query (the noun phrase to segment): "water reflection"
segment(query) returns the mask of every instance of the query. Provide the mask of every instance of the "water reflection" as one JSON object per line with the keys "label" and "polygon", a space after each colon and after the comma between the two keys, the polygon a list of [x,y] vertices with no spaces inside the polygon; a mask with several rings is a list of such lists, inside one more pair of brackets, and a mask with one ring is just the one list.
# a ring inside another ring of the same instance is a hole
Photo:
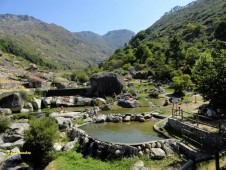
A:
{"label": "water reflection", "polygon": [[158,135],[153,129],[153,126],[156,121],[154,120],[149,120],[147,121],[142,123],[138,122],[129,122],[123,123],[125,122],[117,123],[108,122],[97,124],[92,124],[86,125],[80,128],[87,132],[88,134],[94,138],[98,139],[102,141],[117,143],[140,143],[150,141],[158,140],[163,138]]}

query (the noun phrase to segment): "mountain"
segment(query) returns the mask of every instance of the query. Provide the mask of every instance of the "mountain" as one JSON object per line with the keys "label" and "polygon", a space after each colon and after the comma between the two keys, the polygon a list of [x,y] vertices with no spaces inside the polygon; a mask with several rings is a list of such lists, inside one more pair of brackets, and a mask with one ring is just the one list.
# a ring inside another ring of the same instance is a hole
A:
{"label": "mountain", "polygon": [[101,50],[102,50],[103,53],[105,53],[110,56],[111,55],[115,52],[114,51],[111,47],[109,47],[105,41],[102,37],[102,36],[99,35],[90,31],[84,31],[80,32],[76,32],[75,34],[80,40],[89,44],[91,44],[97,48]]}
{"label": "mountain", "polygon": [[17,15],[5,14],[0,16],[0,47],[1,49],[16,55],[20,55],[31,62],[52,68],[74,68],[72,69],[83,68],[89,65],[96,65],[109,57],[113,53],[111,49],[106,44],[106,47],[102,49],[102,45],[95,44],[93,40],[92,44],[87,41],[83,41],[80,37],[73,33],[61,27],[54,24],[49,24],[41,21],[32,17],[25,15]]}
{"label": "mountain", "polygon": [[129,30],[125,29],[121,30],[119,30],[109,31],[109,32],[102,36],[106,43],[107,44],[112,48],[115,50],[118,48],[124,47],[125,43],[128,43],[130,39],[134,36],[135,36],[135,33]]}
{"label": "mountain", "polygon": [[102,36],[92,32],[88,31],[78,32],[74,34],[82,40],[82,41],[93,45],[97,47],[98,48],[102,49],[102,52],[104,52],[107,54],[112,55],[114,51],[118,48],[120,48],[124,47],[125,43],[128,43],[130,39],[134,36],[135,36],[135,33],[131,31],[126,29],[121,29],[123,30],[118,30],[110,31]]}
{"label": "mountain", "polygon": [[145,71],[149,74],[161,78],[172,78],[174,75],[174,69],[185,74],[191,74],[191,70],[197,59],[202,55],[218,49],[219,51],[226,48],[226,0],[198,0],[182,7],[174,7],[171,11],[167,12],[157,21],[147,29],[136,34],[124,48],[115,50],[115,53],[101,66],[107,70],[117,70],[120,68],[124,68],[120,72],[124,74],[128,73],[129,68],[132,66],[138,71]]}

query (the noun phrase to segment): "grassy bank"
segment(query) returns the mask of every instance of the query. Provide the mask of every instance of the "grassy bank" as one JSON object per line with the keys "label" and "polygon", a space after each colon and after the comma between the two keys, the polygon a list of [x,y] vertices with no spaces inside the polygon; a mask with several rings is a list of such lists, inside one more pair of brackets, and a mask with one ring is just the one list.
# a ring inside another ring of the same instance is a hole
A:
{"label": "grassy bank", "polygon": [[179,169],[179,168],[183,162],[179,157],[178,155],[169,156],[162,160],[152,160],[149,158],[145,157],[140,159],[136,157],[130,158],[125,158],[121,160],[108,161],[104,162],[100,160],[92,158],[84,159],[81,154],[74,151],[70,151],[68,152],[61,152],[57,158],[57,159],[52,162],[47,166],[45,170],[97,170],[127,170],[131,169],[138,160],[142,160],[144,162],[144,166],[150,169],[150,170],[154,169],[156,170],[167,169],[171,170],[175,169]]}

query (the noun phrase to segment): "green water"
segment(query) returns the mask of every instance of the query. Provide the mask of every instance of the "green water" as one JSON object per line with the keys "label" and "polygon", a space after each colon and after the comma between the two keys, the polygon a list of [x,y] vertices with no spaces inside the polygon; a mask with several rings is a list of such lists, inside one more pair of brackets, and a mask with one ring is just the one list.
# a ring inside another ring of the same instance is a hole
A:
{"label": "green water", "polygon": [[81,129],[85,131],[91,136],[96,139],[103,141],[115,143],[131,143],[129,144],[137,143],[141,143],[151,141],[160,140],[164,138],[160,136],[153,130],[153,125],[157,120],[152,119],[154,120],[149,120],[145,122],[141,123],[142,122],[136,122],[130,121],[132,122],[126,122],[116,123],[108,122],[96,124],[90,124],[80,127]]}

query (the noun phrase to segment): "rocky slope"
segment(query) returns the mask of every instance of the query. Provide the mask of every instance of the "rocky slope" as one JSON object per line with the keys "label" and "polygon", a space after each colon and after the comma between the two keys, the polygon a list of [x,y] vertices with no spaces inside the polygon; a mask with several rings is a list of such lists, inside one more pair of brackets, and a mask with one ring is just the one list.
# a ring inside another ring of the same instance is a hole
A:
{"label": "rocky slope", "polygon": [[25,15],[16,15],[6,14],[4,15],[0,15],[0,39],[6,39],[12,42],[14,45],[30,55],[38,57],[47,62],[49,61],[53,64],[57,65],[61,67],[77,68],[81,68],[90,65],[96,65],[104,60],[108,58],[112,51],[107,45],[106,50],[102,49],[102,45],[99,46],[95,44],[89,43],[80,39],[76,34],[70,32],[62,27],[58,26],[54,24],[49,24],[41,21],[32,17]]}

